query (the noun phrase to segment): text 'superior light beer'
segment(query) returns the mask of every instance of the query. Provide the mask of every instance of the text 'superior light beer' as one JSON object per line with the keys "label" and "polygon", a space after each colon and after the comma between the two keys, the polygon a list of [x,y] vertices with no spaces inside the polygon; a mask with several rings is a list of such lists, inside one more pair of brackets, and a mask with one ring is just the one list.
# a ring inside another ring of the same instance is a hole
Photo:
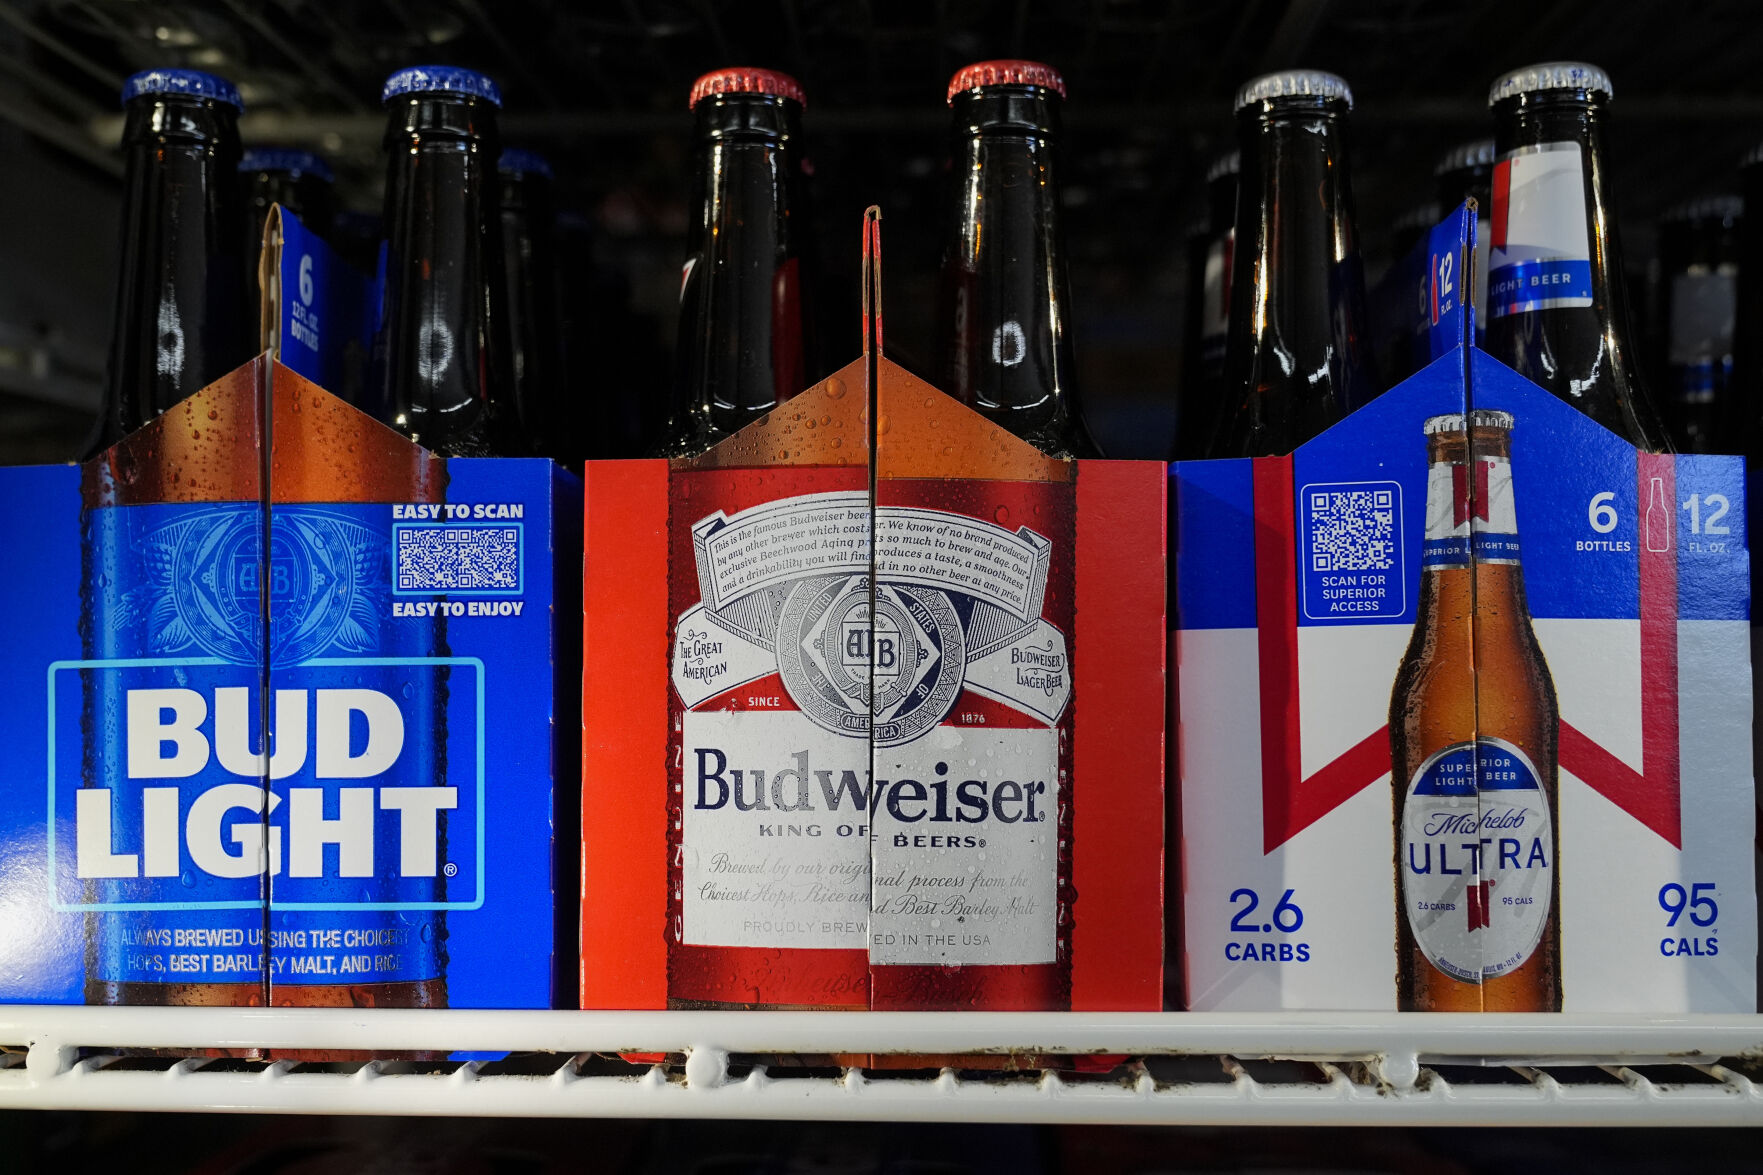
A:
{"label": "text 'superior light beer'", "polygon": [[1236,104],[1241,158],[1228,340],[1220,417],[1205,454],[1211,457],[1267,456],[1288,453],[1376,395],[1365,309],[1364,280],[1353,213],[1347,135],[1352,96],[1344,79],[1317,71],[1285,71],[1254,78],[1239,89]]}
{"label": "text 'superior light beer'", "polygon": [[[498,450],[508,455],[541,455],[580,465],[588,422],[563,402],[560,383],[561,348],[555,251],[556,243],[552,168],[542,156],[522,148],[504,149],[499,164],[500,186],[499,213],[504,286],[512,357],[512,377],[507,404],[498,421]],[[574,274],[569,280],[589,280],[585,274]]]}
{"label": "text 'superior light beer'", "polygon": [[1669,442],[1645,385],[1631,341],[1631,323],[1604,162],[1603,130],[1613,93],[1609,77],[1595,65],[1554,61],[1513,70],[1494,81],[1488,98],[1497,124],[1489,271],[1487,352],[1644,451],[1662,451]]}
{"label": "text 'superior light beer'", "polygon": [[1203,229],[1190,237],[1188,245],[1188,300],[1182,378],[1176,413],[1175,459],[1201,458],[1212,425],[1216,420],[1228,334],[1231,269],[1240,153],[1234,150],[1216,160],[1207,174],[1208,215]]}
{"label": "text 'superior light beer'", "polygon": [[244,305],[243,230],[237,171],[240,155],[237,120],[243,105],[235,87],[224,79],[196,71],[156,70],[133,75],[123,86],[125,173],[120,258],[106,392],[97,427],[83,456],[91,457],[246,360],[254,351],[256,313]]}
{"label": "text 'superior light beer'", "polygon": [[1690,200],[1667,211],[1659,223],[1659,282],[1663,380],[1667,393],[1665,413],[1674,446],[1683,453],[1737,452],[1739,443],[1722,435],[1723,402],[1732,388],[1734,337],[1743,200],[1735,196],[1713,196]]}
{"label": "text 'superior light beer'", "polygon": [[496,123],[501,94],[493,80],[479,73],[450,67],[418,66],[396,72],[386,80],[381,97],[388,113],[383,303],[363,409],[439,456],[491,456],[496,452],[495,417],[503,408],[510,380],[497,189],[500,140]]}
{"label": "text 'superior light beer'", "polygon": [[940,386],[1004,429],[1051,455],[1080,458],[1099,455],[1080,410],[1072,345],[1071,300],[1058,209],[1060,188],[1056,152],[1065,86],[1056,70],[1035,61],[988,61],[968,66],[953,76],[946,96],[952,112],[951,171],[954,180],[942,267],[944,307],[941,313]]}
{"label": "text 'superior light beer'", "polygon": [[681,277],[679,328],[671,417],[657,455],[682,458],[700,454],[803,390],[808,371],[807,312],[799,253],[807,227],[799,222],[805,206],[802,180],[801,119],[805,100],[800,85],[790,76],[766,69],[736,68],[714,71],[696,80],[688,99],[695,118],[696,157],[685,263]]}
{"label": "text 'superior light beer'", "polygon": [[1429,465],[1422,580],[1415,629],[1392,691],[1389,724],[1392,752],[1398,1009],[1434,1011],[1559,1011],[1561,1006],[1560,969],[1557,753],[1559,714],[1553,682],[1531,624],[1523,583],[1510,455],[1511,414],[1480,410],[1425,420]]}

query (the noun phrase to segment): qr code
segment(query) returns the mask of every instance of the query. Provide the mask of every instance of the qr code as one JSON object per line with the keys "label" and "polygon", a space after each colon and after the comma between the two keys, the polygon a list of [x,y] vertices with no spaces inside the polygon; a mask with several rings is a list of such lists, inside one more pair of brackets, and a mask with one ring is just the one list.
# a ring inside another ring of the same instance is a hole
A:
{"label": "qr code", "polygon": [[467,592],[472,591],[518,592],[520,588],[520,528],[500,526],[398,527],[396,546],[396,578],[399,591]]}
{"label": "qr code", "polygon": [[1315,572],[1391,570],[1394,566],[1395,520],[1394,491],[1386,488],[1307,489],[1311,568]]}

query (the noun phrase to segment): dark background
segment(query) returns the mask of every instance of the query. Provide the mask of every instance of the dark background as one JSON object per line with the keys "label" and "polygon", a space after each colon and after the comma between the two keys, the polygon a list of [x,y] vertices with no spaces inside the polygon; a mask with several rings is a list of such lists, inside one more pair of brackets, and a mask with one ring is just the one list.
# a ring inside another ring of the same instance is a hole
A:
{"label": "dark background", "polygon": [[1233,88],[1258,71],[1300,65],[1339,71],[1355,89],[1353,164],[1361,234],[1373,279],[1387,262],[1391,223],[1432,194],[1432,166],[1450,145],[1491,132],[1484,93],[1498,71],[1562,56],[1604,65],[1616,84],[1611,168],[1628,269],[1644,274],[1659,212],[1685,197],[1735,189],[1737,157],[1763,137],[1763,30],[1754,3],[1559,3],[1279,0],[600,0],[365,0],[0,0],[0,376],[0,460],[64,460],[75,451],[100,390],[109,325],[119,181],[117,89],[128,72],[157,65],[207,69],[235,79],[246,98],[245,143],[313,148],[333,161],[346,204],[376,210],[381,172],[378,85],[397,66],[438,61],[488,70],[504,87],[504,140],[548,154],[558,171],[561,207],[585,219],[594,237],[595,281],[625,310],[583,328],[597,346],[635,352],[636,359],[575,379],[570,395],[653,397],[665,386],[683,241],[690,148],[686,91],[699,73],[731,63],[778,67],[799,76],[808,94],[806,128],[817,184],[823,372],[854,358],[859,345],[856,297],[861,210],[872,202],[884,208],[889,345],[909,366],[929,348],[947,120],[945,82],[960,64],[993,56],[1039,57],[1063,69],[1070,90],[1063,155],[1077,341],[1088,413],[1111,455],[1164,456],[1180,357],[1185,235],[1202,214],[1205,169],[1230,142]]}

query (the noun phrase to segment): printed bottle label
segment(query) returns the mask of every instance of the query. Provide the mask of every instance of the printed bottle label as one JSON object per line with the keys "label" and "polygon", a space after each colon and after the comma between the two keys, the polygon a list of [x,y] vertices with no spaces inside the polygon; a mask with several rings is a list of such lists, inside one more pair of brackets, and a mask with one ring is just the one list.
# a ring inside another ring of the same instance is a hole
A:
{"label": "printed bottle label", "polygon": [[1592,306],[1593,298],[1585,184],[1581,146],[1575,142],[1557,142],[1521,147],[1499,160],[1494,171],[1488,301],[1492,318],[1536,310]]}
{"label": "printed bottle label", "polygon": [[1550,913],[1554,864],[1551,816],[1533,764],[1519,748],[1498,738],[1449,745],[1425,760],[1410,782],[1403,807],[1401,881],[1403,908],[1418,946],[1435,968],[1463,982],[1478,983],[1510,973],[1524,964],[1539,944]]}
{"label": "printed bottle label", "polygon": [[1469,465],[1438,461],[1429,466],[1427,504],[1426,537],[1423,552],[1423,567],[1429,570],[1470,566],[1472,550],[1475,562],[1491,564],[1518,564],[1520,555],[1510,459],[1499,456],[1477,456]]}
{"label": "printed bottle label", "polygon": [[1203,362],[1212,367],[1221,367],[1228,334],[1230,291],[1230,269],[1234,244],[1234,227],[1222,237],[1210,243],[1206,254],[1203,273],[1200,324],[1200,341]]}
{"label": "printed bottle label", "polygon": [[[395,620],[394,596],[436,596],[393,587],[421,579],[394,547],[390,505],[276,506],[267,559],[262,556],[263,512],[253,505],[158,505],[95,509],[88,523],[94,574],[87,589],[94,620],[92,657],[51,667],[51,850],[58,908],[88,908],[97,915],[95,978],[116,981],[261,983],[266,956],[274,983],[323,985],[416,981],[444,975],[444,911],[482,902],[482,668],[475,661],[447,657],[437,617]],[[261,592],[267,577],[270,602],[268,641],[263,640]],[[260,666],[267,647],[269,698]],[[425,568],[441,556],[425,549]]]}

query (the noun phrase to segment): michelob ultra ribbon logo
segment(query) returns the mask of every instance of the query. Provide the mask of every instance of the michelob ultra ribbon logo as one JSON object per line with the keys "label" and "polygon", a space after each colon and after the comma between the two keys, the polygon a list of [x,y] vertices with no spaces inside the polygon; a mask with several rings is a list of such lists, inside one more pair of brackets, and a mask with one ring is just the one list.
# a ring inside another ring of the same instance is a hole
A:
{"label": "michelob ultra ribbon logo", "polygon": [[1026,526],[1014,531],[951,511],[883,506],[873,510],[861,491],[798,496],[729,515],[717,512],[692,527],[702,602],[680,617],[673,662],[673,682],[687,708],[775,672],[793,701],[818,727],[888,747],[915,741],[948,715],[964,687],[1053,725],[1069,703],[1071,687],[1066,635],[1041,618],[1052,548],[1048,539]]}

